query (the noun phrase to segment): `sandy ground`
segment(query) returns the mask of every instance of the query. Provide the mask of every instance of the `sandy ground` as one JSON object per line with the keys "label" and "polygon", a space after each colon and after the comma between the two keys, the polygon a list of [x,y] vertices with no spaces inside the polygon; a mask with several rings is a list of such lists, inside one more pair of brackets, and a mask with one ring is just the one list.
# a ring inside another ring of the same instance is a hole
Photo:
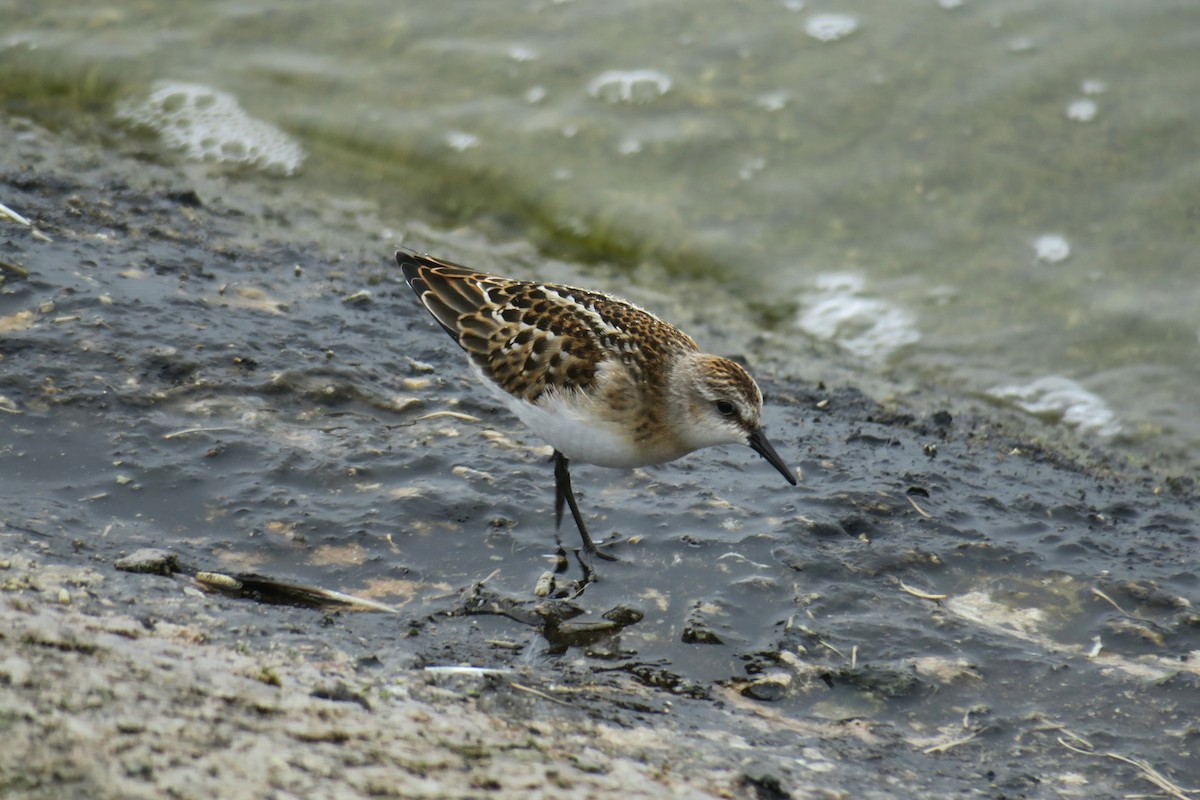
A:
{"label": "sandy ground", "polygon": [[[224,797],[534,797],[660,797],[740,796],[746,788],[737,772],[694,765],[679,775],[670,766],[685,761],[672,732],[610,726],[570,714],[542,717],[531,705],[537,689],[520,690],[482,674],[441,676],[417,671],[391,676],[386,684],[364,686],[351,663],[312,663],[299,654],[277,651],[249,652],[208,644],[203,625],[133,618],[105,600],[105,577],[95,569],[57,566],[24,554],[7,553],[0,565],[3,593],[0,597],[0,719],[6,744],[0,751],[0,786],[5,797],[102,798],[206,797],[216,790]],[[509,707],[503,716],[483,708],[500,701]]]}

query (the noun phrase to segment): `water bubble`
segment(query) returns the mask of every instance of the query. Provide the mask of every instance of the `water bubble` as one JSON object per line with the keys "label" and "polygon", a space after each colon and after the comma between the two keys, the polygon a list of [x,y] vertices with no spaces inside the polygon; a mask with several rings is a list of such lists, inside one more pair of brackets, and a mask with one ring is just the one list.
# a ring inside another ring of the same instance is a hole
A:
{"label": "water bubble", "polygon": [[587,91],[593,97],[607,102],[646,103],[658,99],[670,89],[672,82],[669,76],[656,70],[645,69],[635,70],[610,70],[599,75],[589,83]]}
{"label": "water bubble", "polygon": [[859,24],[856,18],[845,14],[827,13],[811,15],[805,22],[805,31],[808,36],[822,42],[832,42],[847,37],[858,29]]}
{"label": "water bubble", "polygon": [[1057,234],[1047,234],[1039,237],[1034,241],[1035,252],[1037,260],[1049,263],[1058,263],[1067,259],[1071,253],[1071,248],[1067,238]]}
{"label": "water bubble", "polygon": [[116,108],[117,118],[155,130],[166,146],[196,160],[251,166],[271,173],[287,175],[293,174],[303,162],[305,154],[299,144],[276,126],[251,117],[242,109],[233,95],[202,85],[162,81],[154,84],[151,94],[141,101],[128,100]]}
{"label": "water bubble", "polygon": [[530,87],[526,92],[524,96],[526,101],[531,104],[535,104],[544,100],[547,95],[547,89],[543,86],[538,85]]}
{"label": "water bubble", "polygon": [[962,7],[964,3],[963,0],[938,0],[938,5],[944,9],[956,9]]}

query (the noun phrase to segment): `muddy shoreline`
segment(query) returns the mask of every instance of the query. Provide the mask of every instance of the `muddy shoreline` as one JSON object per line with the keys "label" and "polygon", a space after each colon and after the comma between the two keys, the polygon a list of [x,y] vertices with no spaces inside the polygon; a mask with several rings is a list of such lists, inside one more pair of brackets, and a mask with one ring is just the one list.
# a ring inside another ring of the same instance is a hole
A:
{"label": "muddy shoreline", "polygon": [[[451,355],[438,338],[395,318],[386,273],[391,244],[370,239],[371,209],[254,190],[201,168],[155,164],[11,120],[1,125],[0,201],[29,220],[0,222],[0,328],[6,496],[0,539],[0,724],[0,793],[7,797],[529,797],[1112,797],[1154,789],[1149,768],[1186,787],[1200,782],[1199,638],[1195,480],[1131,469],[1112,453],[1069,454],[1029,442],[974,412],[881,406],[850,387],[810,386],[786,374],[763,374],[773,424],[802,419],[805,434],[785,437],[808,480],[799,499],[734,507],[709,489],[726,464],[757,479],[739,456],[629,483],[591,484],[589,508],[609,508],[615,530],[694,519],[699,532],[741,526],[743,518],[771,533],[730,543],[701,536],[622,544],[623,561],[584,596],[590,616],[631,601],[672,635],[572,641],[561,653],[538,626],[493,613],[464,613],[464,596],[527,604],[545,532],[524,520],[544,510],[544,454],[501,420],[486,437],[444,411],[481,421],[497,415],[463,380],[429,375]],[[271,572],[304,558],[326,588],[370,595],[399,609],[395,616],[262,604],[205,592],[189,577],[120,572],[113,563],[142,546],[163,547],[194,568]],[[685,567],[777,561],[790,584],[760,569],[726,595],[698,593],[679,628],[644,581],[681,558]],[[922,625],[1008,653],[1039,652],[1030,665],[906,644]],[[1003,692],[1006,668],[1041,676],[1028,707],[969,702],[979,684]],[[735,615],[757,596],[785,596],[796,605],[755,634]],[[453,471],[429,455],[431,442],[459,464],[463,490],[433,491],[404,471],[410,461],[436,477]],[[1051,699],[1101,689],[1130,717],[1094,722],[1105,707]],[[1087,622],[1058,636],[1041,625],[1061,601]],[[974,568],[1019,563],[1032,579],[1003,575],[984,593]],[[957,696],[939,729],[920,718],[922,698]],[[864,610],[883,598],[905,614],[889,630]],[[378,330],[412,339],[377,361]],[[866,665],[837,636],[868,646],[886,638]],[[445,557],[429,560],[399,539],[406,532]],[[628,492],[661,516],[617,509]],[[784,698],[818,697],[800,714]],[[695,664],[669,660],[682,641]],[[513,499],[489,506],[499,487]]]}

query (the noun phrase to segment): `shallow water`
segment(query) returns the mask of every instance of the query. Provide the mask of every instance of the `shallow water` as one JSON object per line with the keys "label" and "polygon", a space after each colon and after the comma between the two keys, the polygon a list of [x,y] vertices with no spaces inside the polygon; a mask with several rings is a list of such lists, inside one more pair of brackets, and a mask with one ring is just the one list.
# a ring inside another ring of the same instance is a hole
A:
{"label": "shallow water", "polygon": [[[1000,2],[721,3],[452,2],[409,3],[109,4],[12,2],[0,9],[0,99],[9,113],[28,113],[86,130],[142,119],[164,133],[143,147],[195,147],[194,156],[221,160],[251,182],[273,174],[311,194],[329,190],[379,206],[386,243],[412,233],[411,219],[465,226],[476,236],[535,243],[549,254],[605,263],[599,281],[679,295],[678,276],[706,279],[733,296],[708,314],[747,314],[751,328],[769,324],[781,334],[770,354],[811,378],[823,376],[811,350],[831,341],[882,381],[920,382],[1021,411],[1086,440],[1106,441],[1168,472],[1195,472],[1200,442],[1200,298],[1193,251],[1197,72],[1193,67],[1199,7],[1187,2],[1136,4],[1099,0],[1039,4]],[[546,268],[523,262],[512,269],[534,275]]]}

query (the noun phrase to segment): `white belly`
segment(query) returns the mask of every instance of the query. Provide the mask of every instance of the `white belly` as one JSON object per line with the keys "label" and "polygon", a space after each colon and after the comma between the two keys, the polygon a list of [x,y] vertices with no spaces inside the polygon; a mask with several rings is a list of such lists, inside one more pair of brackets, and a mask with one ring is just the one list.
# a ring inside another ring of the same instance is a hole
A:
{"label": "white belly", "polygon": [[472,364],[474,370],[483,384],[535,434],[570,459],[606,467],[627,468],[660,463],[676,456],[665,457],[638,448],[626,431],[611,422],[587,413],[586,406],[570,403],[561,396],[544,397],[537,406],[514,397],[499,387]]}
{"label": "white belly", "polygon": [[552,401],[539,405],[510,399],[509,407],[534,433],[570,459],[608,467],[628,468],[655,463],[659,460],[638,451],[628,435],[602,420],[580,415],[578,409],[563,402]]}

